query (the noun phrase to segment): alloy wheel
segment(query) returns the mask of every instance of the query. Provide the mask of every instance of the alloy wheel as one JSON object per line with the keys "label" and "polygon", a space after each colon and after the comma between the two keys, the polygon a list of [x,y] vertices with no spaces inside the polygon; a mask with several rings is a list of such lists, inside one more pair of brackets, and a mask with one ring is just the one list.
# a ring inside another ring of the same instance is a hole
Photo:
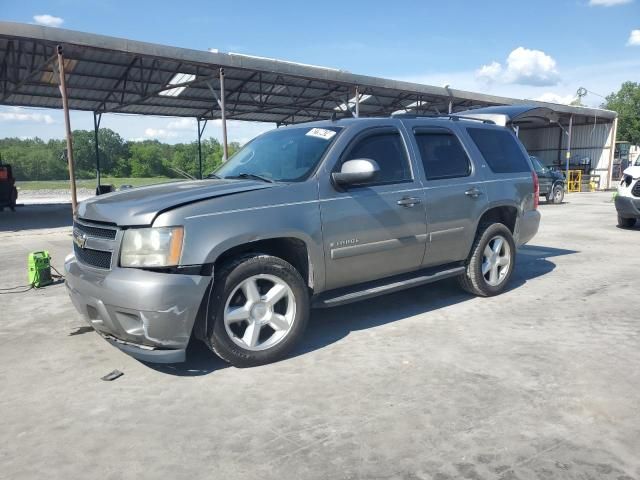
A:
{"label": "alloy wheel", "polygon": [[245,279],[236,286],[227,299],[224,311],[224,326],[231,340],[237,345],[246,350],[255,351],[265,350],[274,346],[282,341],[291,331],[296,315],[296,301],[292,290],[286,282],[275,275],[263,274],[258,274]]}
{"label": "alloy wheel", "polygon": [[511,249],[506,239],[500,235],[496,235],[487,244],[483,252],[482,270],[482,274],[487,284],[494,287],[500,285],[507,276],[511,265]]}

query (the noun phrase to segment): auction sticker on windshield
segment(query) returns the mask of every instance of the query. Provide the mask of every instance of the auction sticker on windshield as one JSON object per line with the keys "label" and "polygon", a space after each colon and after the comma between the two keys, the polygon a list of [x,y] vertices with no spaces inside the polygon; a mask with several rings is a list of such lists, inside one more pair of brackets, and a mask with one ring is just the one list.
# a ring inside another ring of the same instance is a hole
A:
{"label": "auction sticker on windshield", "polygon": [[307,132],[306,135],[327,140],[331,139],[336,133],[335,131],[321,128],[313,128]]}

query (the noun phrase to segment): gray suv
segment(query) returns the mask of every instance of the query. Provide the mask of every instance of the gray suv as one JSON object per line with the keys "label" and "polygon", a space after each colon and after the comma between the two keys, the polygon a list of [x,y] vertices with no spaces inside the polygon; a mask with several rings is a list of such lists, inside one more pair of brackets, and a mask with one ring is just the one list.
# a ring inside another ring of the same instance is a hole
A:
{"label": "gray suv", "polygon": [[537,178],[526,151],[511,130],[489,122],[456,117],[397,116],[388,118],[355,118],[295,125],[270,131],[254,139],[206,179],[144,187],[100,196],[80,204],[73,231],[74,251],[65,261],[67,291],[77,309],[104,338],[133,356],[148,362],[182,362],[191,337],[201,340],[226,361],[242,368],[281,359],[302,337],[312,307],[331,307],[455,276],[464,289],[476,295],[491,296],[504,291],[513,272],[517,247],[532,239],[539,227]]}

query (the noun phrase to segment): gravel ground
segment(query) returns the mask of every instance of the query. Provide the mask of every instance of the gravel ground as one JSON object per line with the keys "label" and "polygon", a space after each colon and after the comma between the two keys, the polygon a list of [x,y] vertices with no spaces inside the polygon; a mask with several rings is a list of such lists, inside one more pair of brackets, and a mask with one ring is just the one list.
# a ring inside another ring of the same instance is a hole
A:
{"label": "gravel ground", "polygon": [[[0,477],[14,479],[102,478],[106,479],[175,478],[210,479],[522,479],[640,479],[640,332],[637,297],[640,229],[618,230],[610,193],[569,194],[564,205],[542,205],[543,224],[530,245],[520,250],[510,290],[494,298],[476,298],[461,292],[451,280],[341,307],[314,311],[303,343],[287,360],[253,369],[232,369],[196,343],[186,363],[161,367],[142,364],[107,344],[75,313],[62,284],[18,295],[0,295]],[[27,252],[47,247],[59,269],[71,244],[68,206],[26,206],[14,214],[0,213],[0,288],[25,283]],[[99,379],[115,368],[125,375],[110,383]]]}

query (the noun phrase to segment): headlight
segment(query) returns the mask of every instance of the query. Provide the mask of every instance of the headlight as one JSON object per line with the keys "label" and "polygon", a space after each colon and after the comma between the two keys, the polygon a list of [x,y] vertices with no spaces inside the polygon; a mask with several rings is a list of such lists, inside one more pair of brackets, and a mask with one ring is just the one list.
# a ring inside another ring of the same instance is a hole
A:
{"label": "headlight", "polygon": [[183,227],[155,227],[150,228],[133,228],[125,230],[122,245],[120,257],[120,263],[122,267],[165,267],[178,265],[181,256],[183,241]]}

